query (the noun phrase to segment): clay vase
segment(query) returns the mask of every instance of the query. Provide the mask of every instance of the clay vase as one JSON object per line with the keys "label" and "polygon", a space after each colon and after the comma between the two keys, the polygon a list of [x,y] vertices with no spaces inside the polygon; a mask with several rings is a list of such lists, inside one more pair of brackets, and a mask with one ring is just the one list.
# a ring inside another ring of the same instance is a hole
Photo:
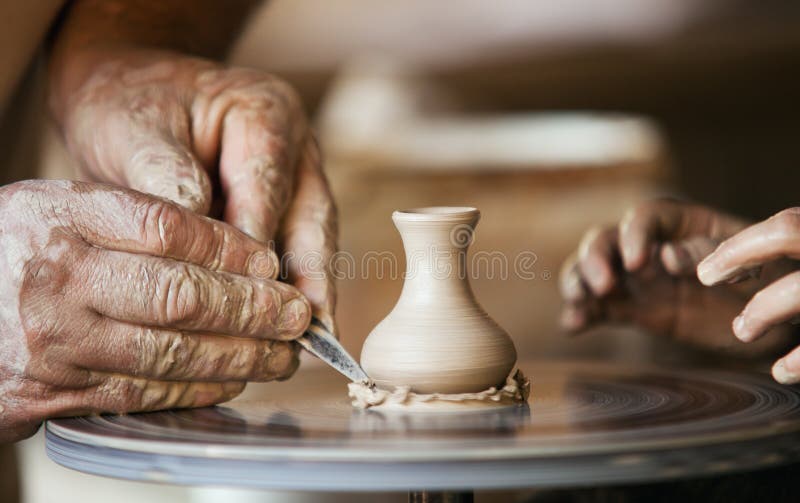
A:
{"label": "clay vase", "polygon": [[470,286],[467,264],[467,250],[480,215],[478,209],[466,207],[431,207],[394,212],[392,217],[404,244],[406,260],[405,280],[400,298],[391,312],[371,332],[362,349],[361,362],[364,369],[380,388],[391,389],[396,386],[410,386],[412,391],[419,393],[462,393],[479,392],[494,386],[502,386],[516,361],[515,347],[509,336],[485,311],[476,300]]}

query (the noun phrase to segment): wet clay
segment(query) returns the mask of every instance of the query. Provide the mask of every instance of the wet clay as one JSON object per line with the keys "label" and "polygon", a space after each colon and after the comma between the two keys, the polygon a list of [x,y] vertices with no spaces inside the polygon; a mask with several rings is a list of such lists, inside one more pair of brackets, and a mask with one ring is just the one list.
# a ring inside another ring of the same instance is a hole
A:
{"label": "wet clay", "polygon": [[[519,386],[513,378],[507,379],[516,361],[515,347],[509,336],[486,312],[478,302],[470,288],[467,250],[480,214],[477,209],[468,207],[432,207],[393,212],[392,218],[402,237],[406,259],[406,273],[402,292],[396,306],[373,330],[365,342],[361,356],[362,366],[378,388],[373,391],[353,386],[350,392],[356,394],[355,406],[367,406],[380,404],[406,407],[412,404],[496,404],[504,400],[511,401],[518,393]],[[510,392],[504,391],[510,382]]]}
{"label": "wet clay", "polygon": [[530,381],[519,369],[508,377],[505,384],[502,388],[493,387],[476,393],[460,393],[456,394],[436,393],[425,394],[412,392],[409,386],[400,386],[391,391],[381,389],[367,383],[352,383],[348,384],[349,393],[354,407],[361,409],[373,408],[377,410],[416,411],[458,411],[474,409],[480,409],[524,403],[528,400],[530,389]]}

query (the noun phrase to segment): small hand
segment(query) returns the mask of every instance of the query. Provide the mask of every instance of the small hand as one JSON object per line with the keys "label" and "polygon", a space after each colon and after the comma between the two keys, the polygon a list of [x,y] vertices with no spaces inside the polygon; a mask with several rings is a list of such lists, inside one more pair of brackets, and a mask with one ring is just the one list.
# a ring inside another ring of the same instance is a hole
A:
{"label": "small hand", "polygon": [[17,183],[0,189],[0,272],[0,416],[0,441],[16,440],[32,433],[45,417],[106,412],[125,412],[210,405],[233,397],[241,391],[246,381],[288,378],[297,367],[297,348],[291,341],[301,335],[310,321],[310,306],[297,289],[274,280],[278,269],[277,257],[268,247],[226,224],[197,215],[174,204],[138,192],[96,184],[38,181]]}
{"label": "small hand", "polygon": [[[561,290],[566,303],[562,314],[562,326],[569,331],[580,332],[599,322],[632,323],[651,332],[709,348],[737,351],[727,329],[730,318],[743,304],[756,286],[751,284],[728,285],[710,289],[703,287],[695,278],[695,266],[721,241],[744,227],[745,223],[732,217],[702,206],[667,200],[657,200],[642,204],[628,211],[618,226],[590,231],[583,239],[576,256],[568,260],[562,269]],[[773,349],[764,343],[759,349],[766,351]]]}
{"label": "small hand", "polygon": [[[800,208],[792,208],[783,211],[764,221],[748,227],[722,243],[715,251],[699,264],[696,275],[704,285],[716,285],[740,276],[754,269],[772,267],[789,259],[800,259]],[[783,267],[784,275],[772,283],[764,284],[752,297],[744,308],[733,320],[733,333],[741,340],[749,343],[762,338],[771,328],[784,327],[800,314],[800,272],[792,263],[792,267]],[[782,383],[800,383],[800,346],[773,364],[772,373],[775,379]]]}

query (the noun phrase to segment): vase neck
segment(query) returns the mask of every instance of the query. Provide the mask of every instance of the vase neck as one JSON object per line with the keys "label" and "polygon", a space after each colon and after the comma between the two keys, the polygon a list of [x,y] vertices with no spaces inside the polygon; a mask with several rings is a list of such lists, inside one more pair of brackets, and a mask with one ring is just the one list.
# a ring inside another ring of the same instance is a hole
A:
{"label": "vase neck", "polygon": [[406,266],[405,279],[400,301],[404,304],[446,298],[471,303],[473,298],[469,283],[469,272],[467,264],[467,250],[472,238],[479,214],[475,211],[457,215],[427,215],[423,218],[417,215],[412,218],[403,218],[403,214],[395,214],[393,218],[401,236],[405,250]]}

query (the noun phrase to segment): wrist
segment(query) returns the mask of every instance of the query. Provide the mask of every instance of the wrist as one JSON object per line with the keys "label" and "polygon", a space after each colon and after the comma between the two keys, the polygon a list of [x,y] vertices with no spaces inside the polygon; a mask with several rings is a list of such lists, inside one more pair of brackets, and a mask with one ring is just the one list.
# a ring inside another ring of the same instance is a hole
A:
{"label": "wrist", "polygon": [[108,55],[121,49],[162,50],[219,59],[224,57],[239,31],[251,8],[258,4],[258,0],[232,0],[221,2],[214,0],[197,0],[193,2],[162,2],[155,0],[131,0],[123,3],[106,0],[79,0],[72,3],[59,30],[52,49],[50,76],[50,102],[57,119],[62,121],[66,100],[88,78],[94,67]]}
{"label": "wrist", "polygon": [[65,47],[56,47],[53,52],[50,64],[48,78],[48,102],[51,110],[58,124],[62,126],[69,101],[98,68],[113,59],[114,50],[119,48],[92,46],[79,46],[70,44]]}
{"label": "wrist", "polygon": [[[168,66],[159,67],[159,77],[168,80],[177,86],[186,72],[182,71],[191,62],[189,66],[208,65],[208,60],[188,57],[182,54],[160,49],[145,48],[120,44],[93,44],[79,47],[61,49],[60,54],[54,54],[50,67],[48,97],[51,110],[59,125],[63,126],[75,96],[80,94],[93,93],[92,89],[102,86],[107,81],[117,80],[119,84],[125,85],[124,78],[128,71],[145,68],[161,63],[169,63]],[[90,83],[95,76],[103,76],[95,85]]]}

